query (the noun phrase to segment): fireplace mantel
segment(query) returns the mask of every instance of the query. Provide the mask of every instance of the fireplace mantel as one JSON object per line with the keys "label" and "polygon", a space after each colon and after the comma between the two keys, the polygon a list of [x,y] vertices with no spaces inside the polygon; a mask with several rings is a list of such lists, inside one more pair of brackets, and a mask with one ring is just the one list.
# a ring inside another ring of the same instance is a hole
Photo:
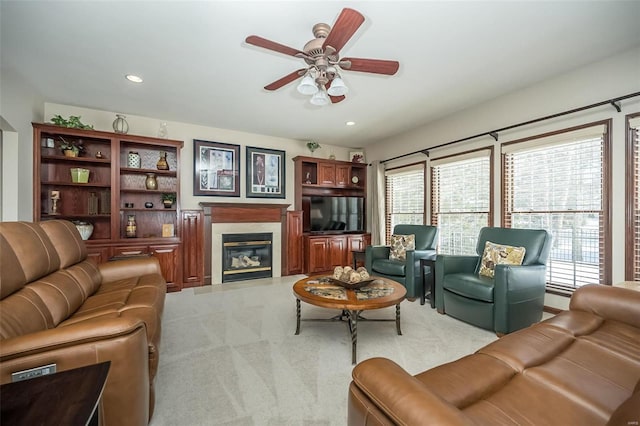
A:
{"label": "fireplace mantel", "polygon": [[[280,223],[281,235],[282,240],[286,239],[287,231],[287,225],[286,221],[289,204],[247,203],[200,203],[204,213],[204,257],[205,269],[204,284],[212,284],[212,225],[222,223],[234,223],[238,224],[251,223]],[[282,243],[282,250],[287,246]],[[282,252],[282,259],[286,257]]]}
{"label": "fireplace mantel", "polygon": [[285,223],[286,217],[286,211],[291,204],[242,203],[199,203],[203,208],[206,217],[210,218],[210,223],[236,223],[259,222],[278,222]]}

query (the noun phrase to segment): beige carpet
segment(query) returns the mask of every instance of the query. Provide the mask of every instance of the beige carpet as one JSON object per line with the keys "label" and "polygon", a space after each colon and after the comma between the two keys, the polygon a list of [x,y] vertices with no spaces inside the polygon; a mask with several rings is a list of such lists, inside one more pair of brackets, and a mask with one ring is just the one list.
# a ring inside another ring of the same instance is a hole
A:
{"label": "beige carpet", "polygon": [[[156,383],[156,407],[151,426],[170,425],[330,425],[341,426],[346,424],[348,385],[351,379],[351,341],[346,323],[332,322],[302,322],[300,335],[294,335],[296,322],[295,299],[292,293],[292,284],[303,275],[278,279],[266,279],[188,289],[167,295],[163,324],[160,363]],[[397,336],[394,322],[358,322],[358,361],[373,357],[388,357],[413,374],[468,354],[496,339],[494,334],[438,313],[427,304],[405,301],[401,303],[402,336]],[[310,306],[302,303],[302,318],[330,317],[339,312]],[[394,307],[366,313],[362,315],[371,318],[394,318]]]}

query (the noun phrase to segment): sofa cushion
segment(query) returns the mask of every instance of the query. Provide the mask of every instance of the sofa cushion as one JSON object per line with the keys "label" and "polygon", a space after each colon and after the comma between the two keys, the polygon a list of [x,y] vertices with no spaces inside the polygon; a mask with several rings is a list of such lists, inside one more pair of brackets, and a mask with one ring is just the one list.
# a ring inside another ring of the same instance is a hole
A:
{"label": "sofa cushion", "polygon": [[498,244],[487,241],[480,261],[479,274],[491,278],[493,278],[495,274],[495,266],[498,264],[521,265],[525,255],[525,248]]}
{"label": "sofa cushion", "polygon": [[65,268],[80,262],[87,258],[87,251],[86,246],[77,229],[71,222],[62,220],[45,221],[40,223],[41,228],[43,229],[51,241],[60,259],[60,268]]}
{"label": "sofa cushion", "polygon": [[397,260],[383,259],[376,259],[372,264],[373,275],[376,273],[387,275],[396,276],[405,276],[405,263]]}
{"label": "sofa cushion", "polygon": [[390,253],[389,260],[396,260],[404,262],[406,258],[406,250],[415,250],[415,234],[405,235],[401,235],[395,234],[391,236]]}
{"label": "sofa cushion", "polygon": [[443,288],[446,290],[464,297],[478,300],[486,302],[494,302],[494,283],[492,279],[474,274],[468,273],[457,273],[455,274],[446,274],[443,284]]}
{"label": "sofa cushion", "polygon": [[4,298],[22,288],[25,284],[43,277],[52,272],[57,271],[60,267],[60,259],[53,245],[47,235],[38,224],[23,222],[5,222],[0,224],[0,262],[2,266],[0,270],[0,298]]}

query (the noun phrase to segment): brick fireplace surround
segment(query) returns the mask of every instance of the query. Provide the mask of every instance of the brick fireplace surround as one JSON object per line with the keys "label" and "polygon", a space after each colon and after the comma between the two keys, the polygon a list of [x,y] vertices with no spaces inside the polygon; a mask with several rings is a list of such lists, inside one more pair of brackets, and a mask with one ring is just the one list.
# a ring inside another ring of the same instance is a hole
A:
{"label": "brick fireplace surround", "polygon": [[289,204],[235,203],[200,203],[204,212],[204,267],[205,271],[204,284],[220,284],[222,280],[222,270],[220,256],[223,233],[273,232],[273,277],[280,277],[284,269],[283,265],[286,260],[286,241],[287,235],[286,212]]}

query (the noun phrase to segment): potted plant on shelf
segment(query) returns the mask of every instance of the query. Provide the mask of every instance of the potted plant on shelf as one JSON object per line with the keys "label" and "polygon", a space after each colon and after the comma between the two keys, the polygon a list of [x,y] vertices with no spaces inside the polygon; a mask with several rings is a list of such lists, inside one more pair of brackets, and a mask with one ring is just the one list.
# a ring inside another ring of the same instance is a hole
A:
{"label": "potted plant on shelf", "polygon": [[165,208],[171,208],[176,201],[177,198],[175,193],[162,193],[161,197],[162,199],[163,204]]}
{"label": "potted plant on shelf", "polygon": [[60,148],[64,155],[68,157],[77,157],[84,152],[85,149],[81,140],[75,141],[70,142],[61,137],[60,136],[61,141]]}

